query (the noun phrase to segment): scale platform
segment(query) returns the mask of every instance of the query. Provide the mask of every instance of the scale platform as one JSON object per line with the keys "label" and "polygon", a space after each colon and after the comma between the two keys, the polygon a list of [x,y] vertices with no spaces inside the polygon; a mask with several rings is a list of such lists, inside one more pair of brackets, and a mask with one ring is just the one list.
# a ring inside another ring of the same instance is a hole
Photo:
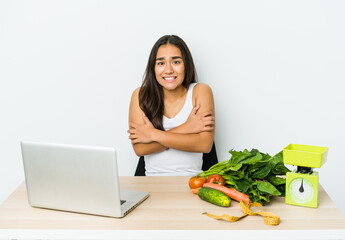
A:
{"label": "scale platform", "polygon": [[327,147],[321,147],[308,145],[294,144],[289,144],[288,146],[283,149],[283,153],[284,163],[289,165],[293,165],[297,166],[315,168],[319,168],[327,161],[328,149]]}

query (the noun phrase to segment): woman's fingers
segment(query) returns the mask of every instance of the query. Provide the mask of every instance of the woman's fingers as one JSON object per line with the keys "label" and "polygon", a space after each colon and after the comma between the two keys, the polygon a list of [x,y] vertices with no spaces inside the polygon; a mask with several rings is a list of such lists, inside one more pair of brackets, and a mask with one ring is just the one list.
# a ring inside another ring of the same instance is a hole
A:
{"label": "woman's fingers", "polygon": [[210,132],[214,130],[214,128],[212,127],[205,126],[205,128],[201,131],[204,132]]}
{"label": "woman's fingers", "polygon": [[132,140],[137,139],[136,136],[130,135],[129,138],[130,139]]}
{"label": "woman's fingers", "polygon": [[131,125],[130,123],[130,128],[127,132],[129,133],[129,139],[131,139],[132,140],[132,144],[133,143],[133,139],[135,139],[138,137],[134,134],[136,133],[136,129],[132,126]]}
{"label": "woman's fingers", "polygon": [[192,114],[196,114],[198,110],[200,107],[200,105],[198,105],[192,109]]}
{"label": "woman's fingers", "polygon": [[212,116],[206,116],[208,117],[204,117],[203,122],[204,126],[202,130],[203,131],[213,131],[215,128],[215,118]]}
{"label": "woman's fingers", "polygon": [[143,114],[142,116],[144,121],[144,124],[136,124],[132,122],[129,123],[129,128],[127,131],[129,134],[129,139],[133,140],[132,141],[132,143],[149,143],[153,140],[151,139],[152,135],[152,131],[154,128],[154,127],[148,118]]}
{"label": "woman's fingers", "polygon": [[193,107],[192,111],[191,111],[189,116],[193,116],[197,114],[197,112],[200,107],[200,105],[195,106],[197,107]]}
{"label": "woman's fingers", "polygon": [[212,116],[206,116],[208,117],[203,117],[203,119],[202,120],[204,125],[214,125],[215,123],[215,118]]}
{"label": "woman's fingers", "polygon": [[204,122],[205,126],[214,126],[215,124],[216,123],[212,120],[208,120],[210,121],[206,121]]}
{"label": "woman's fingers", "polygon": [[138,137],[135,135],[135,132],[129,130],[128,132],[129,134],[129,139],[132,139],[130,140],[135,139]]}
{"label": "woman's fingers", "polygon": [[148,117],[144,114],[143,113],[142,117],[144,121],[145,125],[152,126],[153,127],[152,123],[151,122]]}
{"label": "woman's fingers", "polygon": [[209,116],[213,116],[213,115],[212,111],[208,111],[201,113],[201,116],[205,117]]}
{"label": "woman's fingers", "polygon": [[133,122],[129,122],[129,128],[131,129],[132,128],[136,128],[137,126],[138,125]]}
{"label": "woman's fingers", "polygon": [[213,116],[205,116],[203,117],[204,121],[214,121],[215,119],[215,117]]}
{"label": "woman's fingers", "polygon": [[203,131],[213,131],[215,127],[215,125],[211,123],[210,124],[206,124],[203,129]]}

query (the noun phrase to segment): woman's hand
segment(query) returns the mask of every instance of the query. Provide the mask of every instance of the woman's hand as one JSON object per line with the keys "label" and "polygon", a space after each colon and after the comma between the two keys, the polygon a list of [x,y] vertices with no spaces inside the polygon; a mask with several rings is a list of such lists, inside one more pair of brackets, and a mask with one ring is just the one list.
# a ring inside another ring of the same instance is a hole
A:
{"label": "woman's hand", "polygon": [[131,139],[132,144],[141,143],[149,143],[153,142],[152,137],[153,132],[156,130],[152,123],[150,121],[146,116],[144,113],[143,116],[144,124],[137,124],[132,122],[131,121],[129,125],[130,129],[128,131],[129,135],[129,139]]}
{"label": "woman's hand", "polygon": [[198,111],[200,107],[198,104],[197,106],[193,108],[187,120],[184,124],[189,133],[191,133],[210,132],[214,130],[215,126],[215,120],[214,116],[211,111],[207,111],[202,113],[198,113]]}

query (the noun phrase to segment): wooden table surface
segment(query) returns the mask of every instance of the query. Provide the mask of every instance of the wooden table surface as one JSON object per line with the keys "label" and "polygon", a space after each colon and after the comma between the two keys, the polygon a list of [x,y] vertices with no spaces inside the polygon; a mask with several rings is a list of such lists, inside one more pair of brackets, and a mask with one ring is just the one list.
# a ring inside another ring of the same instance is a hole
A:
{"label": "wooden table surface", "polygon": [[151,196],[124,218],[120,219],[59,211],[35,208],[28,205],[25,183],[21,184],[0,207],[0,230],[108,230],[232,230],[299,230],[303,231],[310,230],[322,230],[336,232],[345,238],[345,218],[321,186],[319,190],[319,205],[318,209],[286,205],[284,197],[274,197],[268,205],[264,206],[264,210],[280,216],[280,224],[276,226],[269,226],[264,223],[263,216],[248,216],[241,220],[233,223],[211,219],[201,213],[207,212],[219,215],[226,213],[235,216],[241,216],[242,212],[237,201],[232,201],[231,206],[227,208],[219,207],[204,201],[190,191],[188,184],[189,177],[120,177],[120,188],[147,191]]}

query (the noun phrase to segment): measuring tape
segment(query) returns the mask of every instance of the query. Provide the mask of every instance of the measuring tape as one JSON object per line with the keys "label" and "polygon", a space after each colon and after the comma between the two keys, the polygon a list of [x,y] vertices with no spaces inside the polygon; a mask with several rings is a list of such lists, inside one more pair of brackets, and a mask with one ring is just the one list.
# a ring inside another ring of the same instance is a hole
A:
{"label": "measuring tape", "polygon": [[[239,204],[239,205],[241,209],[244,213],[242,216],[238,217],[232,216],[228,214],[224,214],[219,216],[205,212],[205,215],[214,219],[221,220],[225,220],[231,222],[235,222],[249,215],[252,216],[260,215],[264,217],[264,220],[265,224],[270,225],[278,225],[280,222],[280,217],[268,212],[264,212],[261,204],[257,202],[251,203],[248,204],[243,201],[242,200]],[[254,212],[249,209],[256,206],[261,208],[261,211],[257,212]]]}

